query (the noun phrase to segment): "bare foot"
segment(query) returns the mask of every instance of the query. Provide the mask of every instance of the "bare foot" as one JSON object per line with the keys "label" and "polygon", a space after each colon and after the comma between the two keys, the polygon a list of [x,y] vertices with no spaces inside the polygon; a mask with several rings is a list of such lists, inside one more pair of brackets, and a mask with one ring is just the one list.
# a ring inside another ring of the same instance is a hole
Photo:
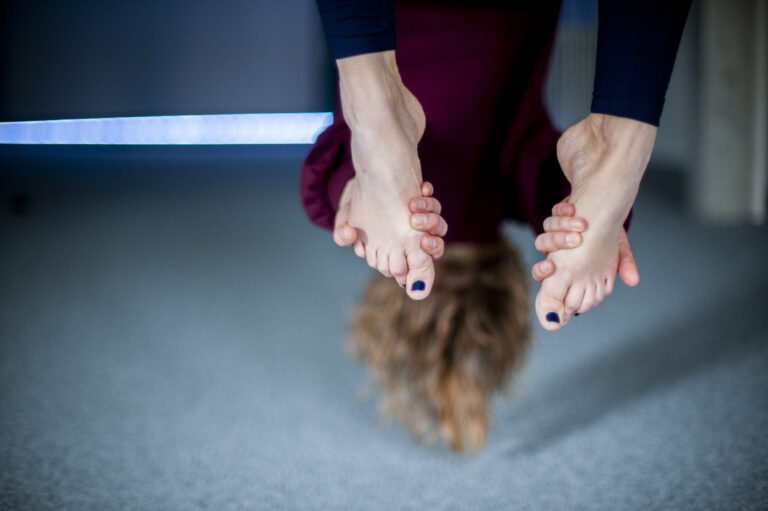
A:
{"label": "bare foot", "polygon": [[[437,199],[433,198],[434,189],[430,182],[426,181],[421,184],[421,197],[413,198],[409,203],[411,214],[411,225],[416,229],[422,232],[421,248],[434,259],[440,258],[444,252],[444,242],[442,238],[448,229],[444,219],[439,215],[440,205]],[[336,244],[343,247],[356,245],[355,252],[357,256],[365,259],[366,255],[362,245],[357,243],[358,237],[358,230],[348,224],[350,204],[349,181],[345,186],[340,198],[334,224],[333,239]],[[388,271],[382,275],[389,277],[394,277],[399,286],[405,288],[405,275],[395,276]],[[426,224],[420,225],[414,220],[418,213],[424,213],[426,217]],[[419,205],[422,198],[427,199],[423,207]]]}
{"label": "bare foot", "polygon": [[420,195],[422,176],[416,148],[425,128],[425,116],[419,102],[404,86],[397,71],[393,50],[339,59],[340,91],[345,119],[351,130],[351,153],[356,175],[346,186],[350,205],[348,224],[358,230],[358,239],[355,244],[355,253],[363,252],[369,265],[386,275],[390,274],[400,281],[404,278],[408,295],[414,299],[422,299],[428,296],[434,281],[434,267],[432,257],[420,247],[422,234],[410,226],[408,204],[410,198]]}
{"label": "bare foot", "polygon": [[567,130],[558,141],[558,158],[565,175],[572,184],[572,193],[569,201],[590,224],[584,232],[582,245],[577,248],[550,253],[547,259],[554,263],[556,270],[552,276],[544,280],[536,298],[536,310],[539,321],[547,330],[556,330],[566,323],[574,313],[583,313],[599,303],[612,292],[618,265],[618,248],[626,239],[625,233],[622,241],[623,224],[633,204],[654,143],[657,127],[629,119],[600,114],[590,114],[587,118]]}
{"label": "bare foot", "polygon": [[[568,197],[553,207],[552,215],[546,219],[543,224],[544,232],[536,238],[535,243],[536,249],[546,255],[557,250],[574,248],[581,244],[582,238],[579,233],[584,231],[587,227],[586,220],[575,216],[575,207],[567,202]],[[634,287],[639,283],[639,273],[625,232],[622,228],[622,234],[618,250],[618,274],[627,286]],[[555,265],[551,260],[545,259],[534,264],[532,268],[532,277],[540,283],[555,272]]]}

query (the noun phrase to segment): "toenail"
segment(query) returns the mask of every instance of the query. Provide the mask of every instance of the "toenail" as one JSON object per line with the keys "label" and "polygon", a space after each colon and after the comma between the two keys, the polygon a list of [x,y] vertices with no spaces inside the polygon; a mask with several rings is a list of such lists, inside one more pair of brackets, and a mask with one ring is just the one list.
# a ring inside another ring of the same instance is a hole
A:
{"label": "toenail", "polygon": [[413,221],[414,225],[418,226],[422,226],[426,223],[426,219],[425,215],[419,214],[418,214],[414,216]]}
{"label": "toenail", "polygon": [[578,234],[574,233],[569,233],[566,238],[566,240],[569,246],[574,246],[578,245],[579,241],[579,237]]}
{"label": "toenail", "polygon": [[574,313],[574,317],[576,317],[580,316],[580,313]]}
{"label": "toenail", "polygon": [[402,287],[405,288],[407,287],[406,284],[403,284]]}
{"label": "toenail", "polygon": [[546,319],[548,322],[559,323],[560,321],[559,316],[556,312],[551,312],[546,314]]}
{"label": "toenail", "polygon": [[424,200],[419,200],[417,203],[417,207],[420,209],[424,209],[426,206],[426,204]]}
{"label": "toenail", "polygon": [[437,244],[436,240],[432,239],[428,239],[427,241],[427,245],[431,248],[436,248]]}
{"label": "toenail", "polygon": [[425,282],[421,280],[416,280],[412,285],[412,291],[421,291],[425,290],[426,286]]}

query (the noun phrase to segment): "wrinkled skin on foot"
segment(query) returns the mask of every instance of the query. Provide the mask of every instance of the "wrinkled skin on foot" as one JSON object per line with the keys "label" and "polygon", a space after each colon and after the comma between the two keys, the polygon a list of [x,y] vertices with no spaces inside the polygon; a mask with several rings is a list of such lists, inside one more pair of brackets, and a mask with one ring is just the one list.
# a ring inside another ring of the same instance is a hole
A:
{"label": "wrinkled skin on foot", "polygon": [[425,129],[425,115],[418,101],[403,84],[398,73],[393,50],[338,59],[342,106],[351,134],[351,154],[356,176],[346,184],[343,195],[349,206],[345,215],[347,224],[358,231],[354,244],[356,254],[364,256],[370,266],[406,285],[407,295],[416,300],[427,298],[434,281],[434,266],[432,257],[420,247],[422,234],[410,226],[408,204],[412,197],[421,195],[422,175],[416,147]]}
{"label": "wrinkled skin on foot", "polygon": [[[422,232],[421,248],[435,260],[444,254],[445,244],[442,238],[447,232],[447,224],[440,214],[442,209],[440,202],[433,197],[434,187],[428,180],[421,185],[421,196],[412,198],[409,203],[411,227]],[[587,226],[586,219],[575,217],[575,207],[564,200],[553,208],[553,215],[544,221],[544,233],[537,237],[536,246],[539,251],[545,254],[559,250],[573,248],[581,244],[582,239],[579,233],[585,230]],[[341,247],[356,245],[356,255],[362,258],[366,257],[361,245],[357,245],[358,233],[356,229],[348,225],[349,195],[346,191],[341,196],[335,222],[333,237],[335,243]],[[549,259],[535,264],[532,269],[533,278],[540,282],[555,272],[554,264]],[[626,252],[620,251],[624,281],[631,285],[628,275],[637,273],[631,250]],[[404,282],[398,282],[399,286],[404,287]]]}
{"label": "wrinkled skin on foot", "polygon": [[[429,295],[434,278],[433,258],[439,243],[421,235],[420,226],[437,235],[445,235],[444,222],[408,210],[409,201],[423,194],[421,174],[416,148],[425,126],[424,114],[419,102],[401,83],[392,51],[338,59],[342,105],[351,133],[352,157],[357,176],[346,184],[341,202],[345,205],[337,219],[337,243],[354,243],[356,253],[384,275],[394,277],[414,299],[422,299]],[[573,236],[585,226],[571,225],[571,236],[558,225],[550,226],[538,249],[544,251],[569,247],[566,255],[550,254],[547,262],[534,269],[534,276],[544,279],[536,307],[540,321],[549,329],[559,328],[575,312],[584,312],[611,292],[619,257],[616,247],[628,245],[620,225],[631,207],[655,137],[655,127],[623,119],[593,114],[564,134],[558,145],[558,158],[573,189],[571,202],[592,225],[589,244]],[[606,199],[604,191],[619,192]],[[595,206],[603,203],[603,211]]]}
{"label": "wrinkled skin on foot", "polygon": [[[546,219],[543,224],[544,232],[537,237],[535,243],[536,249],[546,255],[552,252],[572,248],[581,244],[582,238],[580,234],[588,227],[585,219],[572,217],[575,215],[575,207],[567,201],[568,196],[562,201],[553,207],[552,215]],[[623,231],[618,249],[619,269],[619,275],[626,285],[633,287],[639,283],[639,273],[625,231]],[[536,281],[541,282],[555,272],[555,265],[549,258],[534,264],[532,268],[532,276]]]}
{"label": "wrinkled skin on foot", "polygon": [[553,275],[543,280],[535,305],[537,316],[543,327],[554,331],[567,323],[573,314],[586,312],[598,304],[612,292],[616,273],[619,268],[619,247],[625,252],[629,250],[623,224],[633,204],[655,140],[656,127],[634,120],[599,114],[591,114],[587,118],[567,130],[559,140],[557,149],[559,162],[567,179],[571,182],[572,192],[569,201],[590,226],[583,233],[583,242],[578,248],[550,253],[547,258],[557,268]]}
{"label": "wrinkled skin on foot", "polygon": [[[443,238],[447,231],[447,225],[445,221],[440,215],[441,204],[432,196],[434,190],[432,184],[426,181],[421,186],[421,196],[412,199],[409,203],[411,226],[422,233],[420,244],[422,250],[434,260],[442,256],[445,246]],[[341,196],[337,213],[335,219],[335,226],[333,236],[335,242],[342,247],[354,245],[356,255],[365,259],[366,254],[362,244],[358,242],[358,230],[348,224],[348,220],[350,205],[350,195],[348,191],[349,181]],[[394,278],[400,287],[405,287],[405,277],[401,275],[394,275],[387,271],[381,273],[385,276]],[[420,214],[424,216],[424,223],[419,223],[415,218]]]}

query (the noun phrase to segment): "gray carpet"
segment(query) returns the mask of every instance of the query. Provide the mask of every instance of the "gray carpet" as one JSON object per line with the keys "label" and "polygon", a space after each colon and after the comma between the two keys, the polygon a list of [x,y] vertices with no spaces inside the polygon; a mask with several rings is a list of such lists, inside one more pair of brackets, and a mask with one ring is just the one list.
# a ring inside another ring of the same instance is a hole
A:
{"label": "gray carpet", "polygon": [[[642,189],[631,234],[643,281],[635,290],[621,285],[605,303],[555,334],[535,329],[535,349],[510,400],[497,399],[487,448],[475,457],[456,456],[442,447],[421,447],[397,423],[389,429],[378,426],[373,400],[361,398],[367,372],[343,351],[344,324],[371,270],[350,251],[335,247],[328,233],[309,224],[297,201],[297,155],[262,154],[257,150],[144,150],[124,148],[48,151],[3,150],[0,161],[0,191],[5,208],[0,215],[0,508],[73,510],[298,509],[529,509],[533,510],[768,509],[768,229],[703,226],[685,218],[668,182],[651,172]],[[510,225],[509,236],[524,245],[527,261],[535,260],[530,233]]]}

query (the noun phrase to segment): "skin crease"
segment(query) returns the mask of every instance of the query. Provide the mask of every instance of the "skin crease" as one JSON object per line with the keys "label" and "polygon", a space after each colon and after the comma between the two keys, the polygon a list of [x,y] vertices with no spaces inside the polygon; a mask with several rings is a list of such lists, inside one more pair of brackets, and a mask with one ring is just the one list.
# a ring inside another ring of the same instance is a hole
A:
{"label": "skin crease", "polygon": [[355,252],[385,276],[394,276],[398,282],[406,284],[406,291],[411,299],[420,300],[429,296],[434,279],[433,258],[421,248],[421,233],[409,225],[408,200],[419,195],[422,181],[421,168],[417,153],[417,145],[423,134],[426,120],[419,102],[401,82],[393,50],[338,59],[339,89],[343,113],[351,132],[350,143],[352,161],[356,174],[345,186],[342,195],[347,197],[346,223],[358,230]]}
{"label": "skin crease", "polygon": [[[601,302],[613,289],[616,272],[626,265],[626,254],[631,253],[623,224],[635,199],[654,144],[657,126],[626,118],[593,113],[564,132],[557,144],[557,156],[564,174],[571,184],[572,192],[568,200],[591,224],[582,244],[574,250],[551,252],[546,258],[555,264],[556,271],[551,277],[544,280],[535,300],[536,314],[542,326],[548,330],[555,330],[565,325],[574,313],[584,313]],[[636,285],[640,276],[628,269],[622,277],[629,285]]]}
{"label": "skin crease", "polygon": [[[445,234],[447,227],[440,214],[441,206],[438,200],[432,197],[434,189],[430,182],[426,181],[421,186],[422,197],[414,197],[408,202],[411,213],[411,225],[424,233],[421,243],[422,249],[435,259],[441,257],[444,251],[444,242],[441,237]],[[545,219],[543,226],[545,231],[536,238],[536,248],[545,255],[553,251],[571,248],[580,244],[582,240],[580,233],[587,229],[587,221],[581,218],[573,218],[575,214],[575,207],[567,201],[568,196],[552,208],[552,216]],[[345,223],[348,206],[342,198],[346,197],[342,194],[337,214],[333,236],[335,243],[341,247],[352,246],[357,240],[357,230]],[[619,247],[619,275],[627,286],[636,286],[639,281],[639,275],[635,261],[627,241]],[[551,261],[545,260],[532,265],[532,277],[539,282],[555,273],[555,266]],[[414,220],[418,213],[427,215],[427,223],[418,227]],[[577,235],[577,245],[570,244],[566,237],[570,232]],[[420,207],[419,201],[424,201]]]}
{"label": "skin crease", "polygon": [[[352,159],[357,175],[345,185],[335,225],[334,240],[342,246],[354,245],[355,253],[386,276],[393,276],[399,284],[407,283],[406,291],[413,300],[427,297],[434,279],[433,258],[440,256],[444,247],[440,238],[448,229],[439,214],[439,202],[428,200],[423,209],[411,207],[411,202],[419,196],[422,181],[416,146],[424,130],[424,114],[418,101],[405,87],[400,79],[393,51],[337,59],[342,108],[351,132]],[[589,275],[590,256],[600,261],[602,278],[610,274],[611,286],[617,270],[628,285],[636,285],[639,278],[624,231],[617,232],[595,252],[593,241],[591,255],[585,257],[583,238],[574,236],[588,226],[567,219],[562,211],[545,222],[545,233],[536,240],[537,249],[548,254],[548,260],[537,264],[532,271],[535,278],[544,278],[543,285],[552,289],[551,280],[544,276],[558,277],[561,286],[564,275]],[[592,240],[601,238],[599,234],[606,231],[598,207],[601,202],[593,198],[578,206],[581,215],[598,220],[592,227],[598,234],[588,233]],[[584,191],[581,167],[561,159],[561,165],[572,184],[577,205]],[[626,119],[616,118],[604,124],[608,134],[619,135],[615,140],[632,143],[633,138],[620,137],[630,131],[620,129]],[[588,158],[611,153],[598,143],[578,150]],[[571,250],[581,255],[581,267],[568,269]],[[541,312],[538,317],[546,329],[561,327],[548,325]],[[604,189],[611,189],[609,179],[598,184]],[[415,291],[415,285],[423,283],[424,291]],[[379,140],[388,140],[386,151]],[[422,226],[415,223],[418,219],[427,220]],[[554,309],[551,293],[548,308]],[[537,311],[544,309],[537,301]],[[563,273],[557,276],[561,264]],[[604,292],[594,302],[602,299]]]}

